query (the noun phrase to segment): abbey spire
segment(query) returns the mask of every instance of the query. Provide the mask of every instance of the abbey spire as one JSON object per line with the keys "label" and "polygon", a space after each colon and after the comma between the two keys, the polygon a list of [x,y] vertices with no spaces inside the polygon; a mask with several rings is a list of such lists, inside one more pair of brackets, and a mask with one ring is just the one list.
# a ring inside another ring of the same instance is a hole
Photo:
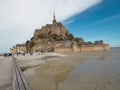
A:
{"label": "abbey spire", "polygon": [[55,13],[54,11],[53,18],[53,25],[57,24],[56,23]]}
{"label": "abbey spire", "polygon": [[54,11],[53,20],[56,20],[55,16],[55,12]]}

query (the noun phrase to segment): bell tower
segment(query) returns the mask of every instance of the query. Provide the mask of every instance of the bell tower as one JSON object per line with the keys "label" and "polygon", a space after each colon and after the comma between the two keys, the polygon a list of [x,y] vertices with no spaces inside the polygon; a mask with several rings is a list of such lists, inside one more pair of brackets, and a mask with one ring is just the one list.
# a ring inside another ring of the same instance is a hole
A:
{"label": "bell tower", "polygon": [[53,25],[57,24],[56,23],[55,13],[54,11],[53,18]]}

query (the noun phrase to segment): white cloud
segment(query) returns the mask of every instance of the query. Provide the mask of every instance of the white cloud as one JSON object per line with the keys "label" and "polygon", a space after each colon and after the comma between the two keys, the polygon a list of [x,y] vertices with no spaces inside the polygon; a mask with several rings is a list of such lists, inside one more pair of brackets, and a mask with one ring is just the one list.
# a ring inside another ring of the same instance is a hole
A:
{"label": "white cloud", "polygon": [[69,20],[65,22],[64,21],[64,25],[67,25],[72,23],[76,21],[72,20]]}
{"label": "white cloud", "polygon": [[116,14],[118,15],[114,15],[103,19],[90,24],[89,24],[84,27],[87,27],[99,24],[106,22],[108,22],[112,20],[116,20],[116,19],[120,18],[120,14]]}
{"label": "white cloud", "polygon": [[[9,50],[9,46],[18,43],[22,43],[26,41],[28,39],[32,37],[34,30],[34,29],[39,28],[47,23],[51,23],[54,10],[56,13],[56,17],[58,21],[63,21],[74,15],[83,11],[92,6],[97,4],[101,2],[103,0],[0,0],[0,41],[3,47],[0,46],[0,50],[2,50],[5,45],[5,48],[7,43],[8,48],[7,46],[6,50]],[[2,40],[8,42],[1,42]]]}

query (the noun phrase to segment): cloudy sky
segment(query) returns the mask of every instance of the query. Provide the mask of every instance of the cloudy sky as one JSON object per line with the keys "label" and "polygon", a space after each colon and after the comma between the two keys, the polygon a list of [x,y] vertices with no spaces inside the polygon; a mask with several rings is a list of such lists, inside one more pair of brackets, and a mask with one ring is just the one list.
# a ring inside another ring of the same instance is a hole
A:
{"label": "cloudy sky", "polygon": [[76,36],[84,37],[85,41],[92,41],[102,39],[106,42],[110,43],[111,46],[120,46],[120,43],[118,33],[120,33],[119,27],[120,25],[120,1],[116,0],[0,0],[0,53],[9,51],[9,48],[18,43],[24,43],[32,37],[35,29],[40,28],[44,25],[48,23],[52,23],[53,15],[54,11],[56,13],[56,17],[57,21],[61,21],[67,28],[67,29]]}

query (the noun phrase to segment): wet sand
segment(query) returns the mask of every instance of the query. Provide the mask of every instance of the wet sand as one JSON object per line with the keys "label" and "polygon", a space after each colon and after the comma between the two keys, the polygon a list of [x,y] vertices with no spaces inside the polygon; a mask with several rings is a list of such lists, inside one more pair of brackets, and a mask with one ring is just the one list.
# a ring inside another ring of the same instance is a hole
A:
{"label": "wet sand", "polygon": [[0,57],[0,90],[13,90],[12,87],[12,73],[11,62],[11,58],[10,57],[8,58],[9,57],[5,58],[1,56]]}
{"label": "wet sand", "polygon": [[[40,58],[40,57],[36,59],[34,65],[31,67],[30,68],[28,63],[27,61],[26,65],[28,66],[25,70],[24,68],[24,73],[31,86],[33,89],[34,90],[119,90],[120,88],[120,56],[119,58],[120,52],[106,51],[98,51],[94,52],[87,52],[69,53],[61,53],[66,56],[62,57],[53,57],[47,56],[43,58]],[[25,63],[23,61],[21,62],[19,59],[18,61],[22,68],[22,65],[23,63],[25,67]],[[43,61],[44,61],[44,63],[40,63],[37,65],[35,65],[36,61],[37,63]]]}

